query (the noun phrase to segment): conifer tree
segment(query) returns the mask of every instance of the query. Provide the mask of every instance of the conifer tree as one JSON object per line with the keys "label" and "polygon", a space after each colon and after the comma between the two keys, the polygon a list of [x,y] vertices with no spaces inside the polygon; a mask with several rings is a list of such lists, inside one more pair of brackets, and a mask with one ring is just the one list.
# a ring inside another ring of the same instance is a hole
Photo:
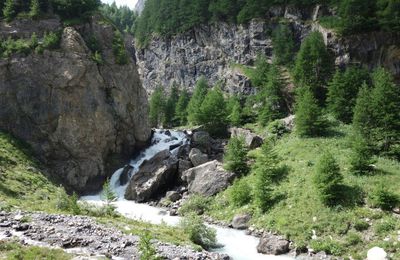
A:
{"label": "conifer tree", "polygon": [[341,192],[341,186],[343,181],[343,177],[340,171],[340,167],[331,153],[326,153],[322,155],[317,164],[315,173],[313,177],[313,182],[317,190],[318,190],[321,201],[326,205],[331,206],[336,204],[340,198]]}
{"label": "conifer tree", "polygon": [[240,102],[237,96],[232,96],[227,103],[227,110],[229,114],[228,116],[228,120],[232,126],[236,126],[236,127],[241,125],[241,113],[242,111]]}
{"label": "conifer tree", "polygon": [[193,94],[192,98],[190,100],[188,106],[188,120],[190,124],[195,125],[200,123],[200,108],[203,102],[208,90],[208,85],[206,79],[203,77],[201,77],[196,84]]}
{"label": "conifer tree", "polygon": [[30,10],[29,15],[31,18],[37,18],[39,16],[40,12],[40,5],[39,0],[31,0]]}
{"label": "conifer tree", "polygon": [[273,50],[275,62],[277,64],[282,64],[280,65],[289,64],[293,59],[295,46],[295,42],[294,42],[292,33],[288,25],[282,24],[280,24],[275,30],[273,34],[272,41],[274,47]]}
{"label": "conifer tree", "polygon": [[16,16],[16,10],[15,1],[13,0],[6,0],[6,1],[3,8],[3,15],[6,21],[9,22]]}
{"label": "conifer tree", "polygon": [[352,154],[350,157],[350,172],[357,175],[362,175],[367,173],[371,171],[372,169],[370,165],[374,162],[372,159],[372,153],[368,143],[366,139],[362,137],[360,133],[356,133],[351,137],[353,137],[351,142]]}
{"label": "conifer tree", "polygon": [[330,56],[325,45],[323,37],[320,32],[312,32],[304,41],[296,58],[294,70],[294,79],[297,86],[299,88],[309,87],[318,101],[320,105],[323,105],[326,97],[326,84],[330,77],[333,66],[333,61]]}
{"label": "conifer tree", "polygon": [[172,86],[170,94],[165,104],[164,112],[163,125],[168,128],[173,127],[175,124],[174,120],[175,118],[176,105],[177,105],[179,97],[179,92],[178,88],[174,85],[175,86]]}
{"label": "conifer tree", "polygon": [[382,28],[387,31],[399,31],[400,29],[400,0],[378,0],[378,12],[379,22]]}
{"label": "conifer tree", "polygon": [[188,104],[190,99],[188,91],[185,89],[183,89],[180,94],[178,101],[176,105],[175,116],[175,121],[180,125],[186,125],[187,123],[187,118],[188,114],[187,110]]}
{"label": "conifer tree", "polygon": [[209,91],[201,104],[199,118],[199,123],[203,125],[211,135],[218,136],[225,134],[227,125],[226,117],[227,119],[226,103],[223,96],[222,91],[218,88],[220,87],[216,87]]}
{"label": "conifer tree", "polygon": [[114,214],[115,210],[115,206],[111,204],[113,203],[111,202],[115,202],[118,198],[117,194],[114,192],[112,188],[109,180],[105,180],[107,181],[103,184],[102,199],[105,203],[105,211],[107,215],[111,216]]}
{"label": "conifer tree", "polygon": [[243,175],[247,174],[249,170],[249,166],[247,164],[248,157],[247,156],[248,151],[246,147],[244,137],[242,136],[240,137],[232,137],[229,141],[228,143],[226,152],[224,156],[224,168],[229,171],[233,172],[239,175]]}
{"label": "conifer tree", "polygon": [[270,65],[269,64],[265,56],[259,55],[258,55],[255,61],[255,68],[253,72],[252,71],[251,80],[252,84],[256,87],[262,89],[262,87],[266,85],[268,81],[268,73]]}
{"label": "conifer tree", "polygon": [[149,105],[149,115],[150,123],[152,127],[158,127],[162,121],[164,114],[164,108],[165,104],[164,95],[163,89],[160,87],[158,87],[151,96],[150,98]]}
{"label": "conifer tree", "polygon": [[296,130],[297,134],[302,137],[307,137],[316,136],[322,134],[325,130],[326,126],[326,122],[322,116],[321,109],[318,105],[316,100],[310,90],[306,89],[300,93],[297,97],[295,110],[296,114],[295,122]]}

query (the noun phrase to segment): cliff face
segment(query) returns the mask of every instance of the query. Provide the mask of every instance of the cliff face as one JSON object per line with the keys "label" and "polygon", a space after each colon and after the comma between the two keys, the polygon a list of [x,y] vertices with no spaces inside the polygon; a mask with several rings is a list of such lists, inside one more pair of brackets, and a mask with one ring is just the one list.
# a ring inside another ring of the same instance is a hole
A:
{"label": "cliff face", "polygon": [[[144,146],[151,133],[147,119],[147,95],[140,82],[136,67],[131,58],[128,65],[115,65],[112,49],[113,27],[103,23],[94,22],[74,29],[70,27],[63,29],[57,19],[42,21],[16,21],[9,26],[1,24],[0,35],[3,39],[11,35],[16,38],[29,37],[34,31],[40,36],[46,31],[62,30],[61,49],[52,51],[45,50],[43,54],[15,55],[0,61],[0,128],[29,143],[41,160],[49,166],[50,172],[68,186],[79,192],[93,191],[99,188],[105,177],[110,175],[118,164],[130,157],[137,147]],[[97,65],[92,59],[91,54],[82,36],[95,36],[102,49],[104,65]]]}
{"label": "cliff face", "polygon": [[236,25],[221,23],[214,25],[197,27],[187,32],[168,39],[154,38],[146,48],[137,50],[137,55],[139,70],[145,89],[150,93],[157,86],[169,87],[174,83],[192,89],[199,76],[205,76],[212,85],[221,80],[225,85],[226,91],[237,93],[248,93],[253,90],[249,81],[234,64],[252,65],[258,54],[264,54],[271,59],[273,49],[271,37],[271,33],[281,18],[286,18],[294,34],[298,47],[303,39],[313,30],[320,31],[324,36],[328,47],[334,55],[338,66],[342,66],[351,63],[362,63],[371,68],[378,66],[384,66],[392,71],[395,76],[400,79],[400,36],[381,32],[358,35],[342,39],[338,37],[331,31],[320,26],[317,21],[320,16],[331,12],[325,8],[319,6],[309,9],[297,9],[292,7],[271,9],[266,20],[253,20],[249,25]]}

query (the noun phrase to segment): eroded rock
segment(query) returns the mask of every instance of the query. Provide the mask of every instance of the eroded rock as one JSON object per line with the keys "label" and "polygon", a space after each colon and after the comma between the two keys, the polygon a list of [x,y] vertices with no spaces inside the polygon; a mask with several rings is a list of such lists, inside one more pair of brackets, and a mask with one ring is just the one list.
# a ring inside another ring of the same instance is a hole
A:
{"label": "eroded rock", "polygon": [[264,234],[260,239],[260,241],[257,247],[257,251],[260,253],[266,254],[279,255],[289,252],[289,246],[290,244],[288,240],[284,239],[274,236],[266,234]]}

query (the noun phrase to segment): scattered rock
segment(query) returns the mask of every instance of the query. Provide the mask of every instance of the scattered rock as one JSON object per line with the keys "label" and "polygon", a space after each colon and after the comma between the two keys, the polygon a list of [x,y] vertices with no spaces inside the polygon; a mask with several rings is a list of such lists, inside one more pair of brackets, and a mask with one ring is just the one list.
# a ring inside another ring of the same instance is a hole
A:
{"label": "scattered rock", "polygon": [[221,163],[215,160],[190,169],[186,171],[182,174],[182,180],[188,184],[188,189],[190,193],[195,193],[200,194],[206,196],[212,196],[225,189],[229,186],[235,177],[235,173],[225,171]]}
{"label": "scattered rock", "polygon": [[248,222],[250,221],[251,217],[249,214],[239,214],[241,215],[236,215],[233,219],[231,224],[233,228],[243,230],[248,228],[249,227]]}
{"label": "scattered rock", "polygon": [[207,162],[208,162],[208,158],[207,154],[203,154],[199,149],[195,148],[191,149],[191,150],[189,154],[189,157],[192,163],[195,167],[203,164]]}
{"label": "scattered rock", "polygon": [[185,171],[193,167],[192,163],[190,162],[192,161],[180,159],[178,163],[178,173],[181,174]]}
{"label": "scattered rock", "polygon": [[30,225],[25,223],[21,224],[20,224],[15,227],[15,230],[21,232],[21,231],[25,231],[29,229],[30,227]]}
{"label": "scattered rock", "polygon": [[393,209],[393,213],[398,214],[400,215],[400,208],[398,207],[397,207]]}
{"label": "scattered rock", "polygon": [[181,196],[178,192],[174,191],[169,191],[168,193],[167,191],[165,198],[172,202],[175,202],[179,200],[180,198],[181,200]]}
{"label": "scattered rock", "polygon": [[379,247],[374,247],[370,249],[367,254],[367,260],[387,260],[387,254],[384,249],[383,249]]}
{"label": "scattered rock", "polygon": [[259,243],[257,247],[257,251],[260,253],[266,254],[279,255],[289,252],[289,246],[290,244],[288,240],[284,239],[274,236],[266,234],[264,234],[261,238]]}
{"label": "scattered rock", "polygon": [[199,149],[203,152],[205,153],[209,153],[211,145],[212,138],[210,137],[209,133],[208,133],[204,131],[197,131],[193,133],[192,138],[192,146]]}
{"label": "scattered rock", "polygon": [[263,143],[263,138],[251,132],[250,130],[241,128],[232,128],[230,129],[231,135],[231,137],[238,137],[242,136],[245,140],[246,146],[250,148],[250,149],[254,149],[260,147]]}
{"label": "scattered rock", "polygon": [[285,127],[287,131],[291,132],[294,128],[295,124],[295,115],[289,115],[288,117],[281,119],[281,121]]}

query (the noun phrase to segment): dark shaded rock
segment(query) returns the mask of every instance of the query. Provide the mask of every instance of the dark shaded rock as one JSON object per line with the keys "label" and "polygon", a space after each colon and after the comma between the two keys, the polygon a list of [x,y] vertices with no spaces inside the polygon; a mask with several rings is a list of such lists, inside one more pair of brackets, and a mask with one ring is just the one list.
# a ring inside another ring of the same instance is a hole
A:
{"label": "dark shaded rock", "polygon": [[179,200],[180,198],[181,200],[181,195],[176,191],[168,191],[166,194],[165,198],[170,201],[173,202],[175,202]]}
{"label": "dark shaded rock", "polygon": [[193,167],[192,163],[190,162],[192,161],[180,159],[178,165],[178,173],[181,174],[185,171]]}
{"label": "dark shaded rock", "polygon": [[126,165],[123,170],[120,176],[120,180],[119,178],[120,185],[124,185],[128,183],[131,177],[131,175],[133,168],[131,165]]}
{"label": "dark shaded rock", "polygon": [[15,227],[15,230],[18,231],[25,231],[29,229],[30,227],[30,225],[25,223],[21,224],[20,224]]}
{"label": "dark shaded rock", "polygon": [[243,137],[245,141],[247,147],[251,148],[249,149],[254,149],[260,147],[263,143],[264,142],[262,137],[251,132],[250,130],[241,128],[232,128],[230,129],[231,135],[231,137]]}
{"label": "dark shaded rock", "polygon": [[140,166],[139,170],[131,179],[125,194],[125,198],[129,200],[134,200],[140,202],[145,202],[160,195],[164,191],[175,184],[177,180],[177,166],[178,160],[172,156],[169,150],[164,150],[155,155],[152,159],[146,161]]}
{"label": "dark shaded rock", "polygon": [[260,253],[267,254],[278,255],[285,254],[289,252],[289,246],[290,244],[288,240],[280,238],[276,236],[265,234],[260,238],[260,241],[257,247],[257,251]]}
{"label": "dark shaded rock", "polygon": [[181,177],[183,181],[188,184],[188,189],[190,193],[195,193],[200,194],[206,196],[212,196],[225,189],[229,186],[235,177],[235,173],[224,171],[222,164],[215,160],[210,162],[209,162],[188,170],[183,173]]}
{"label": "dark shaded rock", "polygon": [[240,215],[236,215],[233,219],[231,224],[233,228],[243,230],[241,229],[246,229],[250,226],[248,224],[251,218],[251,216],[247,214],[242,214]]}
{"label": "dark shaded rock", "polygon": [[205,163],[208,162],[208,158],[207,154],[203,154],[199,149],[195,148],[192,148],[189,154],[189,159],[190,159],[192,163],[195,167]]}

